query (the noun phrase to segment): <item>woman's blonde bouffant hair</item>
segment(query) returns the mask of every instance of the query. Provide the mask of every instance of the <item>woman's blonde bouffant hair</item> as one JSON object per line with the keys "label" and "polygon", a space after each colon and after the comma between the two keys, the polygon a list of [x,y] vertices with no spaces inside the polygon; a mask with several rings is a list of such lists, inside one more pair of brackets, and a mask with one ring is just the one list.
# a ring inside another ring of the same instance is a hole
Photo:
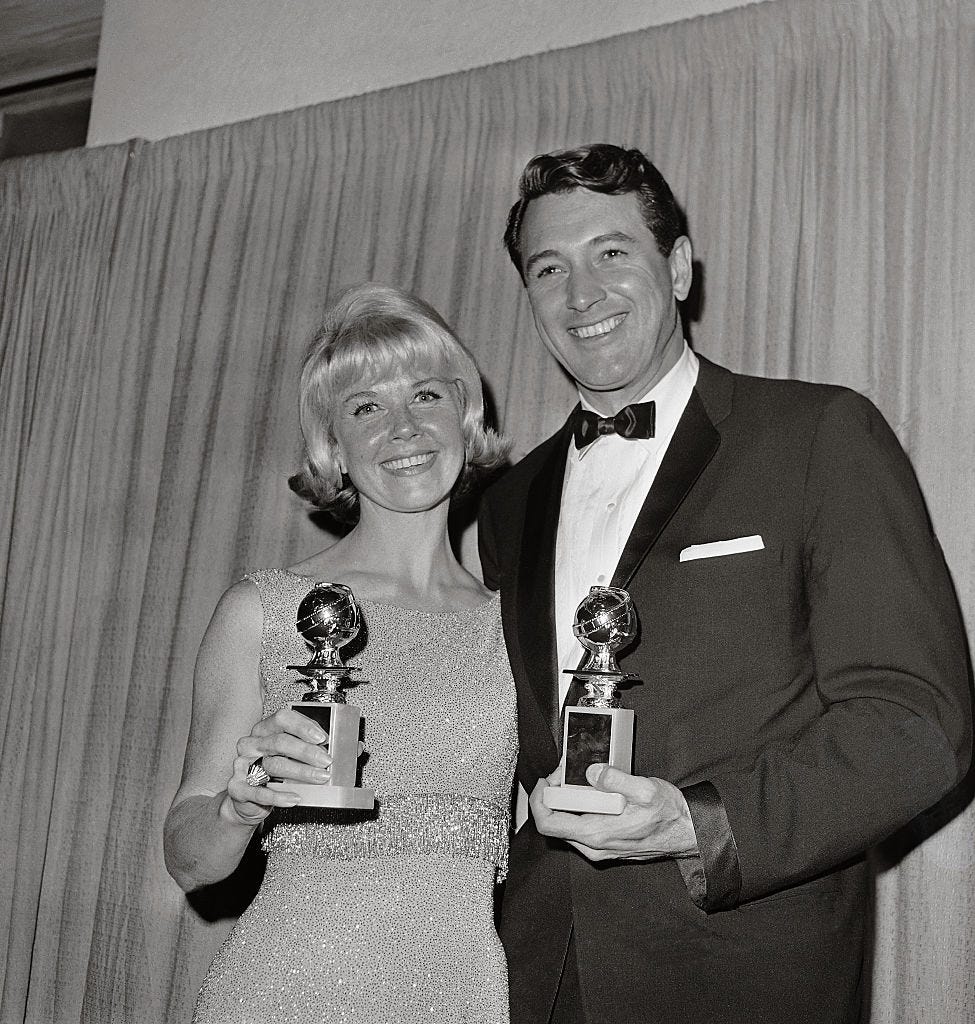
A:
{"label": "woman's blonde bouffant hair", "polygon": [[463,404],[462,426],[465,443],[465,465],[453,492],[455,496],[471,488],[477,475],[499,468],[506,460],[510,445],[494,430],[484,425],[484,402],[480,376],[473,359],[436,310],[418,297],[392,286],[370,282],[350,288],[331,306],[313,339],[299,378],[300,422],[305,447],[302,471],[289,479],[291,488],[322,510],[345,523],[357,522],[359,511],[358,491],[339,469],[333,423],[339,393],[357,381],[416,366],[435,367],[438,374],[456,382]]}

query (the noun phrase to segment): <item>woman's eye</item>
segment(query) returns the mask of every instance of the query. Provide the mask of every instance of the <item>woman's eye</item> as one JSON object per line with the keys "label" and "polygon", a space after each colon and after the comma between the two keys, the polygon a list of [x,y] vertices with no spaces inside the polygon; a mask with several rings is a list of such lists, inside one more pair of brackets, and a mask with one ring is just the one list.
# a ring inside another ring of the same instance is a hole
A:
{"label": "woman's eye", "polygon": [[427,388],[418,392],[416,396],[416,401],[423,403],[427,403],[441,399],[444,395],[433,389]]}
{"label": "woman's eye", "polygon": [[354,408],[353,415],[358,416],[366,414],[378,408],[377,403],[370,401],[360,403]]}

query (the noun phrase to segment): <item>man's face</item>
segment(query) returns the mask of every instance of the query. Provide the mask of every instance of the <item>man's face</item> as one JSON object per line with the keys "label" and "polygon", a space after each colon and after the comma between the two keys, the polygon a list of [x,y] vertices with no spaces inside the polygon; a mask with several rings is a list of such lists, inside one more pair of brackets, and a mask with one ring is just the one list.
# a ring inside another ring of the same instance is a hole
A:
{"label": "man's face", "polygon": [[691,246],[686,236],[679,238],[668,258],[661,255],[643,219],[636,194],[606,195],[579,188],[567,193],[545,195],[529,203],[522,224],[520,242],[527,289],[536,325],[543,342],[576,382],[584,396],[604,415],[613,414],[629,402],[639,399],[678,362],[684,343],[675,301],[685,299],[691,283]]}

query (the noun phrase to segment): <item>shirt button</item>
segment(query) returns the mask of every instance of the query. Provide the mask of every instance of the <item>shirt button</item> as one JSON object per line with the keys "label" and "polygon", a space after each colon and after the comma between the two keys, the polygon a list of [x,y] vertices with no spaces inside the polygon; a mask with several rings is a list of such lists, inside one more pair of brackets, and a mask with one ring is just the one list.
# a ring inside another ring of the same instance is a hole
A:
{"label": "shirt button", "polygon": [[597,582],[601,584],[605,582],[606,576],[605,578],[605,574],[599,574],[597,577]]}
{"label": "shirt button", "polygon": [[616,502],[614,501],[609,501],[606,506],[608,510],[613,510],[616,506]]}

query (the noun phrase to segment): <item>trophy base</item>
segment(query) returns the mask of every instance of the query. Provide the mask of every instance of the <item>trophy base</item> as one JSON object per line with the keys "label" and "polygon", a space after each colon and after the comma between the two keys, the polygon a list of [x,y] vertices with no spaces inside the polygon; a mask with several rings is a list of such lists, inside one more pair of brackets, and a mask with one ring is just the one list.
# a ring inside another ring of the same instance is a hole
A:
{"label": "trophy base", "polygon": [[578,813],[597,813],[611,815],[620,815],[626,806],[626,797],[619,793],[599,791],[590,787],[562,786],[548,786],[543,790],[542,799],[543,805],[552,810],[568,811]]}
{"label": "trophy base", "polygon": [[337,808],[342,809],[373,809],[375,805],[375,789],[363,787],[336,786],[322,784],[272,781],[266,784],[268,789],[297,794],[301,799],[300,806]]}
{"label": "trophy base", "polygon": [[375,805],[375,790],[357,785],[361,713],[359,708],[349,704],[302,700],[292,704],[292,709],[315,721],[329,736],[323,745],[331,757],[330,780],[324,783],[301,783],[290,780],[268,782],[268,788],[295,793],[300,796],[302,806],[350,809],[372,809]]}
{"label": "trophy base", "polygon": [[564,712],[562,785],[546,787],[543,794],[543,804],[550,809],[582,813],[621,814],[626,804],[626,799],[622,794],[595,790],[587,782],[586,771],[593,764],[604,763],[627,773],[631,772],[634,722],[634,713],[631,709],[570,706]]}

